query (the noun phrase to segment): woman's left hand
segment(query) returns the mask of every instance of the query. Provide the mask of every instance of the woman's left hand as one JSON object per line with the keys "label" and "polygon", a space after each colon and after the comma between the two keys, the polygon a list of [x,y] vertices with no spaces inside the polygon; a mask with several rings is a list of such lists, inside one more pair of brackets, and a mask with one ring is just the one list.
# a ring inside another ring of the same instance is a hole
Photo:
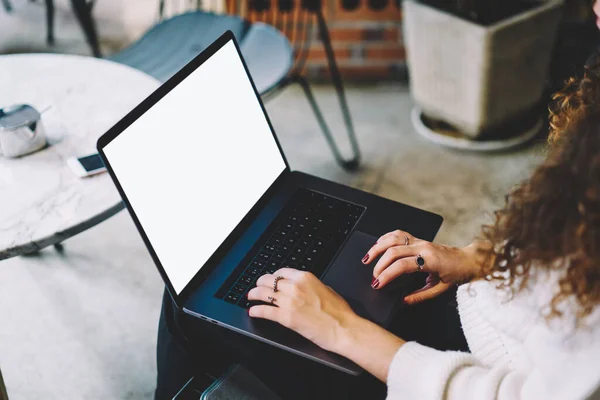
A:
{"label": "woman's left hand", "polygon": [[[257,305],[250,308],[248,313],[251,317],[268,319],[279,323],[284,326],[293,330],[328,351],[336,351],[336,346],[345,331],[359,318],[344,299],[329,287],[325,285],[313,274],[288,268],[283,268],[274,273],[261,276],[257,282],[257,286],[248,292],[248,300],[270,302],[269,296],[275,299],[272,305]],[[277,292],[274,292],[274,283],[277,276],[284,277],[277,282]]]}

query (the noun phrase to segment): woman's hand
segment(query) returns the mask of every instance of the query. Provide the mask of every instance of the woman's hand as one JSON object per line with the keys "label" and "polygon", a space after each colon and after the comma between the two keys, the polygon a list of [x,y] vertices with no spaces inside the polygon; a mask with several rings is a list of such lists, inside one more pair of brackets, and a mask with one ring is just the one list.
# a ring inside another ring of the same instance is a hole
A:
{"label": "woman's hand", "polygon": [[[389,367],[395,354],[404,343],[404,341],[377,325],[356,315],[344,299],[310,273],[287,268],[282,268],[272,275],[263,275],[257,282],[257,287],[249,291],[248,299],[270,303],[270,297],[274,299],[273,305],[259,305],[249,308],[250,317],[268,319],[279,323],[295,331],[324,349],[337,353],[353,361],[382,381],[386,383]],[[277,282],[278,291],[274,293],[274,282],[277,276],[284,277]]]}
{"label": "woman's hand", "polygon": [[[295,331],[328,351],[337,351],[336,347],[344,333],[359,318],[344,299],[310,273],[288,268],[279,269],[274,275],[267,274],[260,277],[257,282],[257,287],[248,292],[248,299],[261,301],[269,303],[272,296],[275,300],[272,305],[259,305],[249,308],[249,316],[271,320]],[[277,292],[273,291],[275,279],[278,275],[284,278],[277,281]]]}
{"label": "woman's hand", "polygon": [[449,289],[453,285],[470,280],[477,272],[483,261],[479,250],[488,245],[484,242],[474,243],[464,248],[458,248],[436,244],[419,239],[406,232],[398,230],[383,235],[368,252],[363,259],[363,263],[368,264],[377,257],[382,256],[374,267],[372,288],[377,289],[382,288],[401,275],[418,271],[416,260],[419,255],[424,259],[423,271],[429,273],[425,286],[405,298],[404,301],[409,304],[420,302],[435,297]]}

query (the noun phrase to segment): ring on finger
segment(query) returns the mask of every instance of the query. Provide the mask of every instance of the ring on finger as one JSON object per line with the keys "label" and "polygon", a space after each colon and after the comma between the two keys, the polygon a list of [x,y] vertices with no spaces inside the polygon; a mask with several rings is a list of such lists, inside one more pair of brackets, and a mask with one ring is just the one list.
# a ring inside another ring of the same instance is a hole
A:
{"label": "ring on finger", "polygon": [[272,305],[275,305],[275,301],[276,299],[274,297],[270,296],[268,296],[269,303]]}
{"label": "ring on finger", "polygon": [[404,240],[405,238],[404,246],[405,244],[405,246],[409,244],[409,237],[407,236],[405,236]]}
{"label": "ring on finger", "polygon": [[415,261],[417,265],[417,270],[420,272],[422,272],[424,268],[425,263],[425,259],[423,258],[421,254],[418,254],[415,259]]}
{"label": "ring on finger", "polygon": [[278,284],[279,280],[281,280],[285,278],[282,276],[278,276],[274,278],[273,288],[273,292],[278,292]]}

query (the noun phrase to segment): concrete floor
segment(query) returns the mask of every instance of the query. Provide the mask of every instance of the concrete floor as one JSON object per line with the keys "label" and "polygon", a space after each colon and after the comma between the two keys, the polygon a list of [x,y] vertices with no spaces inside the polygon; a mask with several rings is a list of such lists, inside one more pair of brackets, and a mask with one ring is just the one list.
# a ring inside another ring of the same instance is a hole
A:
{"label": "concrete floor", "polygon": [[[0,263],[0,363],[12,399],[150,399],[154,388],[156,329],[163,285],[128,215],[125,212],[65,242],[64,252],[60,253],[48,248],[33,256],[13,258]],[[506,153],[480,154],[451,151],[425,141],[416,135],[408,119],[412,104],[407,88],[396,84],[350,87],[347,94],[364,156],[363,168],[355,174],[343,172],[334,162],[300,91],[291,89],[266,105],[292,168],[343,183],[399,201],[442,214],[446,219],[436,241],[453,245],[465,245],[478,233],[482,222],[489,221],[489,213],[501,204],[504,194],[522,178],[526,177],[543,155],[543,145],[540,143]],[[39,39],[44,37],[43,2],[11,1],[19,6],[19,15],[7,16],[0,10],[0,52],[47,50]],[[59,3],[60,44],[57,51],[86,54],[87,49],[64,0]],[[131,30],[115,28],[111,42],[117,49],[144,29],[146,23],[151,22],[156,3],[152,1],[136,0],[138,6],[145,5],[148,19],[131,24]],[[316,93],[326,113],[331,119],[334,132],[343,132],[333,89],[323,85]],[[121,1],[102,0],[101,21],[115,27],[130,26],[123,23],[121,14],[108,12]],[[111,15],[120,15],[121,20],[111,19]],[[104,43],[105,50],[112,50]]]}

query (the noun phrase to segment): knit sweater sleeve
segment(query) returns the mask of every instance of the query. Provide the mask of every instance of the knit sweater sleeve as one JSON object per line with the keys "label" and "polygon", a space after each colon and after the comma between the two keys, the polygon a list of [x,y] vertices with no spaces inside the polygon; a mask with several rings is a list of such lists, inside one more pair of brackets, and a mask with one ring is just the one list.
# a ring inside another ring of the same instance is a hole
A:
{"label": "knit sweater sleeve", "polygon": [[[482,320],[479,310],[483,296],[472,296],[463,288],[458,289],[457,296],[458,307],[462,327],[473,354],[464,352],[450,351],[440,351],[412,342],[405,343],[398,351],[393,359],[388,372],[388,399],[402,398],[430,400],[428,399],[502,399],[498,394],[500,388],[506,385],[519,385],[523,380],[519,373],[511,372],[507,365],[511,365],[499,336],[489,324]],[[505,398],[515,399],[519,398],[513,395]],[[519,391],[514,387],[509,392]]]}
{"label": "knit sweater sleeve", "polygon": [[488,368],[482,365],[475,357],[468,353],[449,351],[439,351],[419,344],[415,342],[408,342],[399,349],[393,360],[388,373],[388,399],[420,399],[424,400],[443,399],[518,399],[520,390],[525,377],[520,373],[504,367],[494,368]]}
{"label": "knit sweater sleeve", "polygon": [[588,329],[562,332],[548,327],[543,318],[535,319],[539,312],[529,313],[522,303],[495,304],[485,291],[480,290],[476,298],[467,295],[467,291],[459,289],[457,297],[462,325],[472,353],[449,351],[440,351],[412,342],[405,343],[396,353],[389,368],[387,382],[389,399],[451,400],[488,399],[508,400],[539,399],[585,399],[597,389],[600,381],[600,370],[594,367],[600,357],[600,330],[594,328],[600,325],[600,309],[590,317]]}

